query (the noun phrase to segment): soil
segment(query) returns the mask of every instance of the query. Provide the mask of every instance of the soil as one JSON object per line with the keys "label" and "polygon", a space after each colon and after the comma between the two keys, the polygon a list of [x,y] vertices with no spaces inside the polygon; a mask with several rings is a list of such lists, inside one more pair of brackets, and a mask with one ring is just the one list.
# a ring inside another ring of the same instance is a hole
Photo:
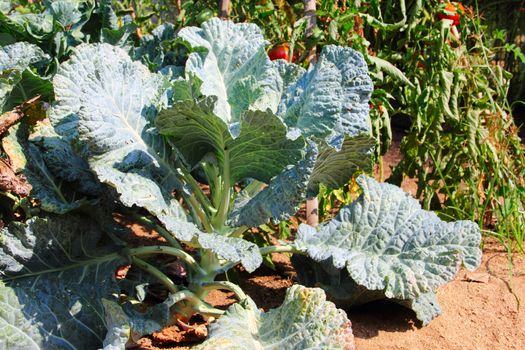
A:
{"label": "soil", "polygon": [[[387,302],[376,302],[364,305],[356,309],[346,310],[353,327],[357,350],[409,350],[449,350],[453,349],[466,350],[525,349],[525,306],[520,307],[520,303],[525,304],[525,255],[509,255],[500,243],[489,239],[484,242],[484,253],[482,265],[477,271],[471,272],[461,269],[453,281],[441,287],[436,293],[442,309],[442,314],[425,327],[421,327],[413,312],[396,304]],[[286,289],[295,282],[295,272],[287,255],[278,253],[271,256],[276,270],[263,266],[250,275],[238,269],[232,277],[255,302],[261,308],[265,310],[277,307],[282,303]],[[139,349],[187,349],[205,332],[200,328],[196,330],[184,330],[180,327],[172,326],[154,335],[141,339]],[[390,165],[399,162],[399,133],[395,133],[394,144],[389,152],[384,158],[384,179],[390,175]],[[236,300],[231,293],[216,291],[205,300],[216,307],[225,308]],[[413,180],[404,181],[402,187],[414,195],[416,186]]]}

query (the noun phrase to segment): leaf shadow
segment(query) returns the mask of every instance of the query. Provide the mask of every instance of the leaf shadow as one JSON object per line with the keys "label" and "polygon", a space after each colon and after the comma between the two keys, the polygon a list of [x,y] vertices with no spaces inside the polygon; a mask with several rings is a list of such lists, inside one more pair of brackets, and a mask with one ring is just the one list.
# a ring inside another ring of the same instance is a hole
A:
{"label": "leaf shadow", "polygon": [[345,310],[352,323],[352,330],[356,338],[369,339],[377,336],[380,331],[389,332],[405,332],[416,329],[421,328],[421,322],[417,320],[415,313],[411,310],[393,302],[385,300],[381,300],[371,302]]}

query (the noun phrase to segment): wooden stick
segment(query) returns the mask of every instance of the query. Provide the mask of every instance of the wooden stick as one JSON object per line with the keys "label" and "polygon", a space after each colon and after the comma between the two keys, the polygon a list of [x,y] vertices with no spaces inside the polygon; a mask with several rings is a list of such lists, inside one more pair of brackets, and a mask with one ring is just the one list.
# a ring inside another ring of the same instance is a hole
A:
{"label": "wooden stick", "polygon": [[[316,4],[315,0],[304,0],[304,4],[305,16],[307,17],[307,21],[306,36],[307,38],[313,35],[316,24]],[[316,196],[312,198],[308,198],[306,202],[306,214],[307,224],[312,226],[316,226],[319,224],[318,207],[318,200]],[[314,46],[308,54],[307,58],[310,63],[315,63],[316,59],[316,50]]]}
{"label": "wooden stick", "polygon": [[228,19],[229,15],[229,10],[230,0],[219,0],[218,4],[219,10],[218,12],[219,18],[224,20]]}
{"label": "wooden stick", "polygon": [[[316,24],[316,0],[303,0],[304,4],[304,13],[307,18],[306,38],[307,38],[313,35]],[[307,58],[310,63],[314,63],[316,60],[316,50],[314,46],[308,54]]]}

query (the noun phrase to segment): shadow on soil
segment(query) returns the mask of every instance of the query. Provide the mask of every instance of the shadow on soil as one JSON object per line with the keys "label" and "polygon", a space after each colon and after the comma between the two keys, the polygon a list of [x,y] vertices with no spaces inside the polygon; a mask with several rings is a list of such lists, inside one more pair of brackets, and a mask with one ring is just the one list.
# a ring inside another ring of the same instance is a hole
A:
{"label": "shadow on soil", "polygon": [[379,331],[392,332],[405,332],[416,328],[420,328],[420,323],[417,319],[414,312],[395,303],[384,301],[377,301],[365,304],[347,311],[348,317],[352,322],[352,328],[355,337],[367,339],[372,338],[378,335]]}

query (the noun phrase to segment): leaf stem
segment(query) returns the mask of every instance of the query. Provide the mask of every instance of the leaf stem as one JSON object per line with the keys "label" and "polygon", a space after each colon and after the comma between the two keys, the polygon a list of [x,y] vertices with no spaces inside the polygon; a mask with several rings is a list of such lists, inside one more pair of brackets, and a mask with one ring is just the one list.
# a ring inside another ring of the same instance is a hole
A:
{"label": "leaf stem", "polygon": [[123,257],[118,253],[114,253],[88,260],[78,262],[70,265],[34,272],[13,276],[5,277],[0,280],[5,281],[10,281],[22,278],[36,276],[48,273],[60,272],[88,265],[99,264],[109,261],[118,259]]}
{"label": "leaf stem", "polygon": [[172,300],[175,304],[181,301],[185,300],[189,302],[189,305],[185,305],[182,307],[176,307],[177,311],[183,314],[187,314],[188,308],[194,311],[196,311],[202,314],[217,317],[222,315],[225,311],[215,308],[200,299],[196,294],[189,290],[185,289],[177,292],[171,296]]}
{"label": "leaf stem", "polygon": [[305,254],[304,250],[302,250],[292,245],[283,245],[279,246],[271,246],[261,247],[259,250],[261,255],[265,255],[273,253],[288,253]]}
{"label": "leaf stem", "polygon": [[163,227],[152,220],[146,217],[133,212],[131,214],[135,220],[149,227],[159,233],[159,235],[165,239],[172,246],[181,250],[183,249],[182,247],[175,237],[167,230]]}
{"label": "leaf stem", "polygon": [[139,258],[134,256],[131,260],[131,264],[136,266],[155,277],[172,293],[178,293],[179,289],[172,280],[161,271],[152,265],[143,260]]}
{"label": "leaf stem", "polygon": [[241,237],[243,233],[247,231],[249,228],[246,226],[242,225],[237,228],[228,235],[230,237],[237,237],[237,238]]}
{"label": "leaf stem", "polygon": [[[296,247],[292,245],[283,245],[279,246],[268,246],[259,248],[260,254],[264,256],[269,254],[276,253],[289,253],[300,254],[304,255],[306,252],[303,250]],[[241,263],[239,260],[234,262],[230,262],[223,265],[220,269],[215,271],[216,275],[221,274],[219,273],[224,273]]]}
{"label": "leaf stem", "polygon": [[192,256],[182,250],[173,247],[163,246],[148,246],[144,247],[134,248],[127,250],[127,252],[130,256],[136,256],[156,254],[163,254],[168,255],[175,256],[179,258],[186,263],[188,267],[199,275],[204,276],[206,275],[206,271],[203,270]]}
{"label": "leaf stem", "polygon": [[248,298],[247,296],[240,287],[233,283],[226,281],[213,281],[215,282],[205,283],[200,287],[199,292],[201,293],[205,293],[212,290],[223,289],[228,290],[234,293],[237,297],[239,301],[242,301]]}
{"label": "leaf stem", "polygon": [[205,212],[202,210],[201,206],[197,200],[196,199],[195,195],[193,195],[186,197],[188,198],[188,202],[198,217],[205,231],[209,233],[213,232],[213,229],[209,221],[209,219]]}
{"label": "leaf stem", "polygon": [[208,215],[215,214],[217,211],[213,206],[210,201],[204,193],[198,183],[194,178],[189,171],[188,171],[183,167],[180,168],[182,175],[183,179],[190,185],[192,189],[195,194],[196,198],[207,212]]}

